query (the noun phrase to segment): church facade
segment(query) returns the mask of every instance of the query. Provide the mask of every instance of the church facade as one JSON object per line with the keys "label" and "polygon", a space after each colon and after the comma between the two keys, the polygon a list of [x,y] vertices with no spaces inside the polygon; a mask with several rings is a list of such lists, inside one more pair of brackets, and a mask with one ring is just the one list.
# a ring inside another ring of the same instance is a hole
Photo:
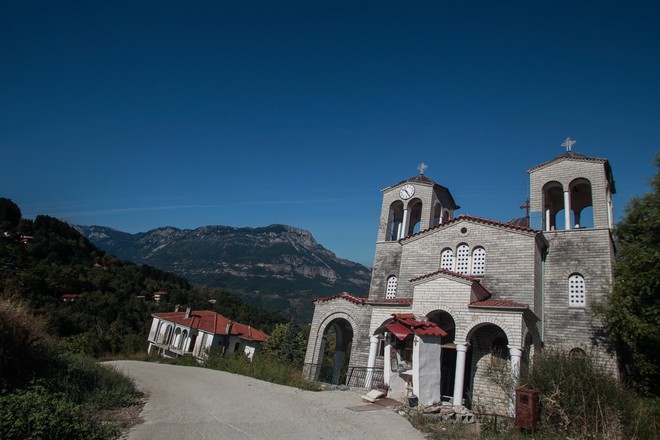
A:
{"label": "church facade", "polygon": [[[569,152],[529,169],[530,193],[526,216],[507,223],[468,215],[455,215],[459,207],[449,190],[424,175],[424,165],[420,166],[420,174],[382,190],[382,206],[371,283],[367,298],[344,293],[315,300],[315,310],[305,359],[305,372],[312,380],[323,376],[324,360],[332,365],[332,373],[322,380],[370,388],[385,384],[391,397],[417,397],[422,405],[446,401],[455,405],[500,410],[510,410],[510,396],[491,380],[494,371],[504,371],[513,379],[534,353],[549,347],[563,348],[574,354],[593,353],[612,372],[617,371],[614,359],[600,339],[602,326],[592,314],[589,305],[599,300],[612,284],[614,255],[612,197],[616,190],[609,161]],[[330,360],[327,354],[328,340],[334,346]]]}

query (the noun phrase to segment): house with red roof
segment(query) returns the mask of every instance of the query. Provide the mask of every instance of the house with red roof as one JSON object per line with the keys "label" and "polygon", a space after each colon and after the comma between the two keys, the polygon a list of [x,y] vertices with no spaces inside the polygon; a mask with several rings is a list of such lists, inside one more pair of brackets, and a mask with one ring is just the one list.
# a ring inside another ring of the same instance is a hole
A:
{"label": "house with red roof", "polygon": [[213,311],[193,311],[189,308],[184,311],[179,311],[177,306],[176,312],[156,313],[152,314],[152,323],[148,337],[148,354],[158,352],[162,357],[174,358],[188,355],[203,361],[211,350],[218,350],[227,355],[235,353],[243,353],[251,359],[256,351],[269,335],[250,326],[233,321]]}
{"label": "house with red roof", "polygon": [[[457,213],[460,208],[449,189],[425,175],[426,165],[419,165],[420,174],[383,189],[374,263],[369,291],[362,295],[344,292],[316,299],[304,367],[308,379],[368,388],[385,383],[392,398],[417,397],[420,404],[446,402],[457,406],[511,414],[512,397],[494,383],[488,373],[496,370],[517,382],[520,371],[535,353],[552,346],[574,353],[590,353],[616,377],[615,356],[599,337],[603,327],[588,305],[599,301],[612,283],[614,259],[612,197],[616,191],[611,167],[607,159],[595,158],[570,151],[529,169],[529,189],[508,202],[514,214],[523,208],[526,215],[507,222]],[[465,166],[465,182],[477,171]],[[328,356],[327,341],[333,341],[333,355]],[[518,205],[529,195],[524,206]]]}

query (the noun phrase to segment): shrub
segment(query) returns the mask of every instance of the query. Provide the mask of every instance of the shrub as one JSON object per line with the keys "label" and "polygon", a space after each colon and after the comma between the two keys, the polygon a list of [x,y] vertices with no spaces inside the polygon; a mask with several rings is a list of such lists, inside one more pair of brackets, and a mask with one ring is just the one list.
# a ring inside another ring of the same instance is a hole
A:
{"label": "shrub", "polygon": [[657,438],[658,402],[644,401],[633,392],[623,387],[621,383],[600,367],[593,356],[570,356],[566,352],[555,350],[546,350],[534,358],[533,364],[522,372],[521,385],[538,391],[541,407],[539,426],[542,433],[559,438],[593,439],[598,438],[605,439],[624,438],[628,439]]}
{"label": "shrub", "polygon": [[63,353],[58,356],[57,361],[52,367],[48,380],[51,389],[56,392],[63,392],[67,397],[75,402],[94,409],[107,409],[128,406],[136,403],[142,394],[135,389],[131,380],[124,376],[111,366],[97,363],[93,358],[81,355]]}
{"label": "shrub", "polygon": [[10,389],[25,384],[43,370],[51,355],[51,341],[46,330],[46,322],[43,318],[35,317],[27,306],[22,302],[12,298],[0,298],[0,356],[0,389]]}
{"label": "shrub", "polygon": [[0,437],[6,440],[18,439],[79,439],[84,440],[106,439],[118,435],[113,428],[102,426],[95,422],[90,412],[82,406],[73,402],[63,393],[53,393],[42,386],[34,386],[27,389],[21,389],[11,393],[0,395]]}
{"label": "shrub", "polygon": [[257,352],[251,361],[247,356],[240,354],[234,354],[230,356],[225,356],[218,350],[213,350],[208,353],[207,359],[203,363],[199,364],[190,357],[181,357],[170,362],[180,365],[197,366],[251,377],[273,383],[294,387],[305,390],[319,391],[319,387],[315,383],[305,379],[300,368],[287,362],[283,362],[271,355],[263,353]]}

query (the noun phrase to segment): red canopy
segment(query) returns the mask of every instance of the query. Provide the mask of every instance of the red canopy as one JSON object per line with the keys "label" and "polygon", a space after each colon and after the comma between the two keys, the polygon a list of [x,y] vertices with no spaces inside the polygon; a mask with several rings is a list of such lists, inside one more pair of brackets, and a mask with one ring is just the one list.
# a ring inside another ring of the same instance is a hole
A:
{"label": "red canopy", "polygon": [[384,326],[388,331],[396,336],[399,340],[403,340],[407,337],[413,333],[409,328],[396,321],[391,323]]}

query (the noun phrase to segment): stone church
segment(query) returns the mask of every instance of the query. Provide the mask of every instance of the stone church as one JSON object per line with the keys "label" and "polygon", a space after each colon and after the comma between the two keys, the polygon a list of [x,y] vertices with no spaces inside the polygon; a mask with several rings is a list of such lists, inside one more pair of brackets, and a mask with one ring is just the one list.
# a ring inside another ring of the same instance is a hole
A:
{"label": "stone church", "polygon": [[[421,405],[443,401],[473,408],[510,411],[510,397],[490,379],[493,371],[503,371],[513,380],[532,355],[546,347],[560,347],[575,355],[594,354],[613,373],[616,369],[614,357],[599,340],[601,326],[591,313],[590,304],[600,299],[612,283],[614,255],[612,197],[616,190],[608,159],[588,157],[570,150],[574,141],[565,141],[566,153],[528,169],[530,184],[525,216],[507,223],[470,215],[457,215],[459,206],[448,189],[424,175],[425,165],[419,165],[420,174],[382,190],[382,204],[371,283],[367,298],[344,293],[316,300],[304,368],[308,378],[369,388],[378,386],[388,388],[390,398],[417,397]],[[334,350],[325,350],[330,339]]]}

